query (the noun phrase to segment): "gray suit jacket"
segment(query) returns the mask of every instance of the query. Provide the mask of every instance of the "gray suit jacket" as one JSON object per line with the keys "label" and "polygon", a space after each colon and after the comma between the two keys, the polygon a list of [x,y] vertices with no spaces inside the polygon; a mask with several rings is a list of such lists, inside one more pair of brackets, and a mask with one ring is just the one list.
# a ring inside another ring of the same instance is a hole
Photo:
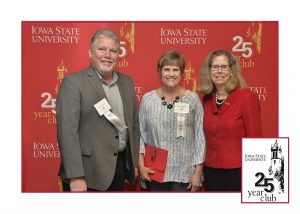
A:
{"label": "gray suit jacket", "polygon": [[[63,180],[76,177],[84,177],[89,188],[101,190],[106,190],[110,185],[113,179],[116,166],[118,149],[118,133],[114,126],[103,116],[100,117],[93,105],[106,97],[105,93],[101,84],[101,81],[92,67],[88,67],[80,72],[65,76],[62,82],[60,90],[57,97],[56,108],[58,142],[62,158],[62,162],[59,173]],[[117,83],[123,103],[125,118],[128,127],[129,141],[128,158],[128,169],[129,175],[127,179],[134,183],[134,167],[138,165],[139,143],[139,128],[138,109],[133,81],[126,75],[118,73],[118,79]]]}

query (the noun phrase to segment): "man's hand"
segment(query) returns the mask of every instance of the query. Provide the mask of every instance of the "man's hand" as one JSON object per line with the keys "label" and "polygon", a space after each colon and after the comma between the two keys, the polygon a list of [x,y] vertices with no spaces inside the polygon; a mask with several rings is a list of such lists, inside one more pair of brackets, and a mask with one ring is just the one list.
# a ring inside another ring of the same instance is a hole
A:
{"label": "man's hand", "polygon": [[84,178],[71,178],[70,181],[70,188],[71,192],[80,192],[87,191],[87,186],[85,181]]}

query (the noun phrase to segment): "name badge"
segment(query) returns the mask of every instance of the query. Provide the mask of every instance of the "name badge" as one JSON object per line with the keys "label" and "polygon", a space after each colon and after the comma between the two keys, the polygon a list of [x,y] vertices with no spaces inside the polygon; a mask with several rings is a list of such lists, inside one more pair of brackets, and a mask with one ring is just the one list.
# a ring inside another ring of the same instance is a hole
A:
{"label": "name badge", "polygon": [[101,116],[107,113],[111,108],[111,107],[105,97],[104,99],[103,99],[94,105],[94,106],[99,114]]}
{"label": "name badge", "polygon": [[177,117],[177,137],[185,137],[186,135],[185,117],[185,114],[181,113],[179,113]]}
{"label": "name badge", "polygon": [[118,131],[119,133],[123,133],[125,132],[127,128],[126,124],[125,124],[115,115],[112,112],[108,111],[112,108],[111,107],[105,97],[104,99],[103,99],[94,105],[94,106],[101,117],[103,114],[107,120],[111,122]]}
{"label": "name badge", "polygon": [[116,127],[118,131],[122,132],[128,128],[117,116],[112,113],[113,112],[108,111],[104,116]]}
{"label": "name badge", "polygon": [[189,105],[188,103],[184,103],[179,102],[175,103],[175,105],[174,112],[177,113],[181,113],[185,114],[189,113]]}

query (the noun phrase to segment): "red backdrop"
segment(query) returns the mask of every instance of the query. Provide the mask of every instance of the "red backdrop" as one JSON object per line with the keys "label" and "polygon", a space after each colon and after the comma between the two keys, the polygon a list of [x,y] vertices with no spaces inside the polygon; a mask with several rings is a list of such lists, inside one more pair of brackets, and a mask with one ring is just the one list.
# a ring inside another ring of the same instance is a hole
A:
{"label": "red backdrop", "polygon": [[22,192],[55,192],[60,191],[60,181],[57,175],[60,161],[60,155],[57,144],[56,135],[55,103],[58,90],[63,76],[80,70],[90,64],[88,54],[90,38],[97,29],[104,28],[109,28],[117,32],[121,39],[121,55],[118,70],[133,77],[139,102],[144,93],[145,93],[161,85],[156,70],[156,64],[159,57],[167,50],[177,50],[184,54],[187,65],[182,83],[187,88],[194,91],[198,88],[199,70],[206,56],[212,51],[218,49],[226,49],[235,54],[239,59],[244,77],[252,90],[258,94],[262,107],[263,137],[278,137],[278,22],[194,22],[22,22]]}

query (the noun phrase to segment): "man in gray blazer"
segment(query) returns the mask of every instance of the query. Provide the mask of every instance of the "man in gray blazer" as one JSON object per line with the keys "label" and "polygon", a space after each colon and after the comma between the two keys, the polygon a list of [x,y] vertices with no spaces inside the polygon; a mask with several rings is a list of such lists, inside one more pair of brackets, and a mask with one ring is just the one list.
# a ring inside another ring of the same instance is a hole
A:
{"label": "man in gray blazer", "polygon": [[139,128],[138,109],[135,91],[132,79],[125,75],[115,71],[119,56],[120,50],[120,42],[118,36],[110,30],[104,29],[96,32],[91,39],[89,54],[91,61],[91,65],[80,72],[65,76],[62,82],[60,90],[57,97],[56,109],[57,115],[57,124],[58,142],[62,159],[61,166],[59,172],[64,184],[64,190],[77,191],[91,191],[95,190],[106,191],[123,191],[125,179],[134,184],[137,174],[137,170],[139,147]]}

